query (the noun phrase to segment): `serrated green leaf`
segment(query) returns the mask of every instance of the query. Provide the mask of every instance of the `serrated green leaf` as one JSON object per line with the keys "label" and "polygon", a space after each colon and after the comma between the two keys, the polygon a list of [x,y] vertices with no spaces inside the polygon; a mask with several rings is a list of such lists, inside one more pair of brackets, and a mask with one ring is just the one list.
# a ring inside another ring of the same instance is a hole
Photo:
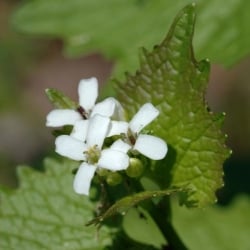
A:
{"label": "serrated green leaf", "polygon": [[45,90],[45,92],[47,96],[50,101],[56,108],[63,109],[76,109],[78,107],[77,104],[64,94],[61,92],[55,89],[54,89],[49,88]]}
{"label": "serrated green leaf", "polygon": [[165,160],[158,163],[155,167],[156,171],[160,171],[161,183],[161,188],[165,188],[170,185],[180,187],[188,184],[192,191],[183,200],[186,205],[194,205],[199,207],[203,207],[216,201],[215,191],[222,186],[222,164],[230,152],[224,145],[225,136],[220,132],[221,122],[218,116],[208,111],[204,101],[205,90],[207,83],[209,71],[209,64],[206,60],[198,62],[194,59],[192,45],[195,17],[194,5],[189,5],[181,11],[174,21],[169,33],[165,40],[151,52],[144,50],[141,57],[141,64],[140,68],[135,75],[131,75],[127,74],[127,78],[124,83],[118,82],[117,87],[118,98],[122,102],[130,117],[134,115],[141,105],[147,102],[153,103],[160,111],[160,115],[150,128],[159,136],[165,139],[169,146],[169,152]]}
{"label": "serrated green leaf", "polygon": [[164,190],[146,191],[140,192],[130,196],[127,196],[117,201],[102,214],[99,216],[88,222],[87,225],[91,225],[93,224],[97,225],[99,224],[108,218],[117,214],[118,213],[124,214],[132,207],[145,200],[169,195],[178,191],[184,191],[184,189],[167,189],[169,190]]}
{"label": "serrated green leaf", "polygon": [[69,161],[59,162],[52,159],[45,160],[46,172],[38,172],[27,167],[20,167],[18,173],[20,182],[20,188],[15,191],[1,191],[0,218],[0,249],[7,250],[13,249],[24,250],[30,249],[35,250],[49,249],[58,250],[75,250],[79,249],[98,250],[111,243],[110,232],[107,227],[103,226],[97,237],[95,229],[85,227],[85,223],[93,216],[94,204],[89,201],[88,197],[84,197],[77,195],[73,192],[72,185],[73,175],[70,175],[70,171],[76,167],[76,164]]}
{"label": "serrated green leaf", "polygon": [[188,247],[188,249],[197,250],[203,249],[206,250],[221,250],[250,249],[249,235],[250,221],[249,213],[250,205],[250,199],[246,196],[241,196],[236,198],[230,206],[224,207],[213,207],[201,210],[197,209],[190,209],[188,210],[180,206],[176,203],[174,203],[174,215],[173,219],[174,225],[180,236]]}
{"label": "serrated green leaf", "polygon": [[[94,0],[73,0],[69,1],[65,0],[31,0],[24,3],[14,15],[13,20],[14,26],[23,32],[34,34],[47,35],[62,38],[65,43],[65,49],[68,54],[73,55],[80,55],[97,51],[102,53],[108,57],[119,60],[115,71],[120,73],[126,70],[134,70],[137,64],[136,52],[139,47],[151,48],[157,41],[161,40],[178,10],[182,8],[193,0],[179,0],[175,1],[167,0],[150,1],[144,0],[132,0],[128,1],[120,0],[108,0],[104,1]],[[196,0],[199,10],[197,30],[195,38],[195,46],[199,58],[209,57],[213,63],[221,63],[225,65],[231,65],[250,53],[250,31],[248,26],[250,19],[248,11],[250,7],[250,1],[239,1],[231,0],[227,1],[225,9],[225,1],[221,0]]]}

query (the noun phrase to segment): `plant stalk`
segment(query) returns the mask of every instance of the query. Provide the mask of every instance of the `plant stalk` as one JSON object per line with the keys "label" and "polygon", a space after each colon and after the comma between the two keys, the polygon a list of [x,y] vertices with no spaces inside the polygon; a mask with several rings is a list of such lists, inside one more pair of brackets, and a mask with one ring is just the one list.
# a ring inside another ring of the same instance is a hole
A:
{"label": "plant stalk", "polygon": [[172,213],[171,209],[170,198],[168,197],[163,198],[158,204],[155,204],[150,212],[150,214],[156,223],[163,234],[168,244],[167,246],[162,249],[166,250],[186,250],[188,249],[182,241],[181,239],[175,230],[172,224],[172,218],[171,213]]}

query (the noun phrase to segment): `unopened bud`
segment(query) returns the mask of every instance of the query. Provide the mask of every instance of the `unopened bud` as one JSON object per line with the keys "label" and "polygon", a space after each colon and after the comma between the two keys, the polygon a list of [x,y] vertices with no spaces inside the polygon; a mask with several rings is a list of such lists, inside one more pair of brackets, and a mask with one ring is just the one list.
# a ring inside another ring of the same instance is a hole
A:
{"label": "unopened bud", "polygon": [[108,175],[109,174],[109,170],[102,168],[98,168],[97,170],[97,174],[102,177],[104,177]]}
{"label": "unopened bud", "polygon": [[106,179],[106,183],[107,181],[108,185],[113,186],[120,184],[122,180],[122,177],[119,173],[115,172],[110,172],[107,177]]}
{"label": "unopened bud", "polygon": [[129,166],[126,170],[127,175],[130,177],[135,178],[141,176],[143,172],[144,168],[143,164],[141,160],[137,158],[130,158],[129,162]]}

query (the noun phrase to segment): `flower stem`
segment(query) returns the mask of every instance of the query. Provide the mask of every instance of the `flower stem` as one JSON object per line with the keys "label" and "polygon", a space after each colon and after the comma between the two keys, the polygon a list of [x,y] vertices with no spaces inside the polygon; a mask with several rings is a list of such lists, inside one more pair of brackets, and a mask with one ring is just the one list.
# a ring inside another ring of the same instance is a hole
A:
{"label": "flower stem", "polygon": [[[162,250],[186,250],[188,249],[182,241],[181,239],[175,230],[172,223],[172,211],[171,207],[170,198],[169,196],[165,196],[159,203],[155,204],[156,203],[151,202],[151,206],[148,207],[148,211],[155,222],[158,226],[162,233],[169,245],[163,246]],[[139,192],[143,191],[144,189],[141,184],[141,183],[137,181],[131,183],[136,191]]]}
{"label": "flower stem", "polygon": [[162,249],[175,250],[186,250],[188,249],[182,241],[172,225],[171,214],[171,209],[170,198],[168,197],[163,198],[158,204],[153,206],[151,211],[149,211],[152,217],[156,223],[163,234],[165,238],[168,243],[169,244]]}

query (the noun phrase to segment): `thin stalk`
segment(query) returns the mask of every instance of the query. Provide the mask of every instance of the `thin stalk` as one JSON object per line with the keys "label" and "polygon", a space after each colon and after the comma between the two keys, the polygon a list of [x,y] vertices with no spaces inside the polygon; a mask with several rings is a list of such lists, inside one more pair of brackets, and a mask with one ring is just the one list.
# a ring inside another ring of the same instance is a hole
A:
{"label": "thin stalk", "polygon": [[188,249],[182,241],[181,239],[175,230],[172,224],[171,213],[171,208],[170,201],[169,197],[166,197],[160,201],[159,204],[153,206],[151,211],[149,211],[152,217],[156,223],[163,234],[168,244],[167,248],[163,248],[165,249],[172,250],[186,250]]}
{"label": "thin stalk", "polygon": [[[186,250],[188,249],[182,241],[181,239],[175,230],[172,224],[172,211],[171,207],[170,198],[169,196],[165,196],[159,203],[155,204],[151,201],[152,207],[151,204],[148,208],[148,211],[155,222],[158,226],[162,233],[168,243],[168,245],[162,249],[165,250]],[[141,183],[137,181],[132,183],[133,184],[133,188],[138,192],[143,191],[144,189],[141,184]]]}

